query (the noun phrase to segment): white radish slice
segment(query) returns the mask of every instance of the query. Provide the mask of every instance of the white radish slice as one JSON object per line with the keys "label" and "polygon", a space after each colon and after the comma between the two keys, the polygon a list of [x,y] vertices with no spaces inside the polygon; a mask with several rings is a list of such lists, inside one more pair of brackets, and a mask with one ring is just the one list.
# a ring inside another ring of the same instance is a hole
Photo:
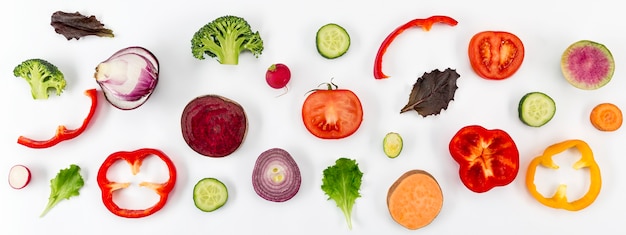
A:
{"label": "white radish slice", "polygon": [[30,171],[26,166],[22,165],[15,165],[10,169],[9,173],[9,177],[8,181],[10,186],[15,189],[21,189],[25,187],[30,181],[31,177],[31,173]]}

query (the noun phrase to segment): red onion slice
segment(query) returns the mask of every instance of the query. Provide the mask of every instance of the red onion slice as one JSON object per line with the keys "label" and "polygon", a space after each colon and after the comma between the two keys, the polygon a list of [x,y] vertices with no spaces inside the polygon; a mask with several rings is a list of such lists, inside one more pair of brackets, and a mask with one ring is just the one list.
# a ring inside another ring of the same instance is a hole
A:
{"label": "red onion slice", "polygon": [[108,59],[100,63],[96,68],[96,72],[94,76],[102,89],[107,101],[117,108],[124,110],[134,109],[145,103],[153,91],[157,84],[159,72],[159,64],[157,59],[151,52],[144,48],[140,47],[127,47],[116,52]]}
{"label": "red onion slice", "polygon": [[255,192],[261,197],[269,201],[278,202],[283,202],[288,200],[295,196],[299,190],[301,183],[301,175],[298,165],[289,153],[283,149],[277,148],[272,148],[260,154],[256,161],[252,176],[252,181]]}

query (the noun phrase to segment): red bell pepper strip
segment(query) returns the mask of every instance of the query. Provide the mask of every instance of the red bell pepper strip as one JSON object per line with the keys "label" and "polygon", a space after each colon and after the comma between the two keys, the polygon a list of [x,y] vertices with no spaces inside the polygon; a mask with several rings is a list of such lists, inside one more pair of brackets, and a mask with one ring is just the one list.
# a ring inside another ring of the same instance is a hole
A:
{"label": "red bell pepper strip", "polygon": [[[171,159],[160,150],[149,148],[144,148],[133,151],[120,151],[112,154],[106,158],[99,169],[97,176],[97,181],[102,193],[102,199],[105,206],[109,211],[118,216],[128,218],[139,218],[151,215],[163,208],[166,203],[169,194],[174,188],[176,180],[176,169]],[[131,183],[121,183],[108,180],[107,175],[108,170],[113,164],[119,160],[124,160],[130,165],[132,174],[135,175],[139,172],[143,160],[150,156],[155,156],[160,158],[167,166],[169,173],[169,178],[165,183],[142,182],[138,186],[147,187],[155,191],[160,197],[159,201],[154,205],[145,209],[128,209],[119,207],[113,200],[114,191],[128,187]]]}
{"label": "red bell pepper strip", "polygon": [[394,39],[404,31],[412,27],[421,27],[423,30],[428,31],[431,29],[433,24],[438,23],[444,23],[451,26],[455,26],[459,23],[454,19],[447,16],[442,16],[437,15],[422,19],[414,19],[398,27],[387,36],[382,43],[379,49],[375,58],[374,69],[374,77],[377,79],[384,79],[389,77],[382,72],[382,62],[383,56],[390,45]]}
{"label": "red bell pepper strip", "polygon": [[489,130],[477,125],[472,125],[461,128],[454,136],[449,143],[449,150],[452,157],[459,165],[459,175],[464,185],[473,192],[480,193],[485,192],[497,186],[503,186],[512,182],[516,177],[519,170],[519,152],[514,141],[505,131],[498,129]]}
{"label": "red bell pepper strip", "polygon": [[83,93],[91,98],[92,103],[88,114],[79,128],[71,130],[66,128],[67,127],[63,125],[59,125],[56,132],[55,136],[50,139],[46,140],[34,140],[24,136],[19,136],[17,142],[19,144],[32,148],[46,148],[51,147],[63,141],[72,139],[84,132],[91,120],[94,115],[98,102],[96,89],[89,89]]}

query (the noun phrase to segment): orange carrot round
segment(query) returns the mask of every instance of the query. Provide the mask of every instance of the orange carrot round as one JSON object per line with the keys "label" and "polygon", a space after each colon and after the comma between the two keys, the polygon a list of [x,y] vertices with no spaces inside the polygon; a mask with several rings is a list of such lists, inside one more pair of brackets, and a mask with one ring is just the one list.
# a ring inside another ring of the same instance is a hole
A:
{"label": "orange carrot round", "polygon": [[439,213],[443,205],[443,193],[438,183],[432,175],[425,171],[421,170],[412,170],[405,173],[395,181],[388,191],[387,200],[387,204],[391,217],[399,224],[408,229],[415,230],[423,227],[431,223]]}
{"label": "orange carrot round", "polygon": [[591,112],[590,116],[590,120],[593,126],[597,129],[601,131],[614,131],[620,128],[622,124],[623,120],[622,112],[619,107],[614,104],[610,103],[601,103],[594,107]]}

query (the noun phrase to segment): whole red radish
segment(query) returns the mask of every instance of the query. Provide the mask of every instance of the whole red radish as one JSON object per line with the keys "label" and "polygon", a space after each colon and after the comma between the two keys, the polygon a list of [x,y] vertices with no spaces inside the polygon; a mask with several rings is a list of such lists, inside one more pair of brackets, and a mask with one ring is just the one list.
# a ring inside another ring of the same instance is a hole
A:
{"label": "whole red radish", "polygon": [[276,89],[285,88],[288,82],[290,81],[291,75],[290,69],[285,64],[279,63],[275,63],[277,64],[273,64],[267,69],[266,74],[266,81],[269,86]]}

